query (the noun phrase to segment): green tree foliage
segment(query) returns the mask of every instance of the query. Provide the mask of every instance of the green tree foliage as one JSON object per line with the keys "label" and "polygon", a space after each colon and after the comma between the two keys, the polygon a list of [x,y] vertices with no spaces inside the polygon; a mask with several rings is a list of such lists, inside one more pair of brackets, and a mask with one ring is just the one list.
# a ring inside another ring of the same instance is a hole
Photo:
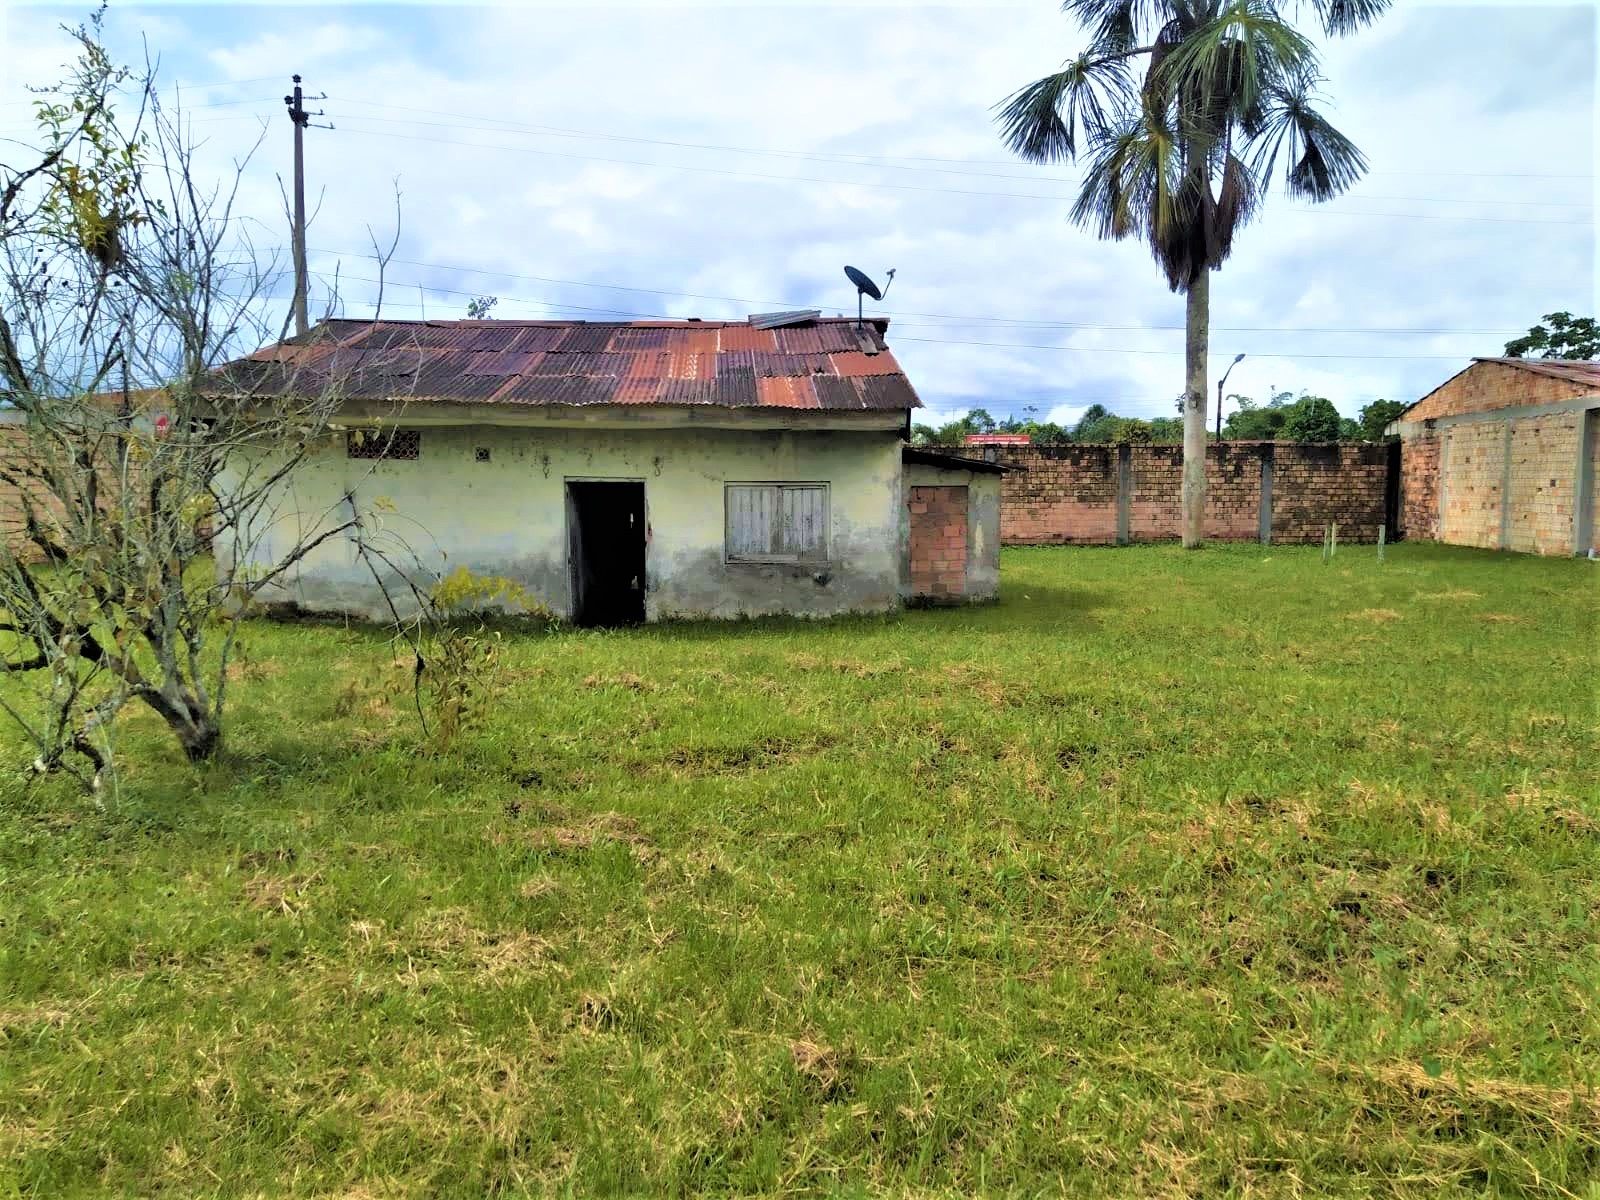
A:
{"label": "green tree foliage", "polygon": [[1300,442],[1330,442],[1339,440],[1341,432],[1341,417],[1332,402],[1323,397],[1303,396],[1289,408],[1281,435],[1284,439]]}
{"label": "green tree foliage", "polygon": [[1385,428],[1400,417],[1407,405],[1399,401],[1381,399],[1369,403],[1360,410],[1358,421],[1361,440],[1372,441],[1383,441]]}
{"label": "green tree foliage", "polygon": [[1507,343],[1504,349],[1505,356],[1515,358],[1534,356],[1542,359],[1583,360],[1600,359],[1600,329],[1593,318],[1576,318],[1564,311],[1545,315],[1542,323],[1532,327],[1528,334]]}
{"label": "green tree foliage", "polygon": [[1037,410],[1030,406],[1024,410],[1024,416],[998,420],[984,408],[974,408],[963,416],[937,427],[915,423],[912,428],[912,444],[961,447],[969,434],[1001,433],[1027,435],[1033,445],[1058,444],[1073,440],[1069,431],[1052,422],[1042,422],[1036,419]]}
{"label": "green tree foliage", "polygon": [[912,442],[919,445],[961,447],[969,433],[1022,434],[1028,436],[1032,445],[1087,444],[1115,444],[1125,442],[1156,443],[1177,443],[1182,441],[1183,423],[1177,416],[1146,419],[1117,416],[1098,403],[1090,406],[1071,430],[1053,422],[1036,420],[1036,409],[1028,408],[1023,417],[997,420],[983,408],[973,409],[962,417],[937,427],[916,423],[912,428]]}
{"label": "green tree foliage", "polygon": [[1293,397],[1288,391],[1275,394],[1266,405],[1259,405],[1252,399],[1242,396],[1230,397],[1238,407],[1227,418],[1224,424],[1224,440],[1275,440],[1283,436],[1283,429]]}

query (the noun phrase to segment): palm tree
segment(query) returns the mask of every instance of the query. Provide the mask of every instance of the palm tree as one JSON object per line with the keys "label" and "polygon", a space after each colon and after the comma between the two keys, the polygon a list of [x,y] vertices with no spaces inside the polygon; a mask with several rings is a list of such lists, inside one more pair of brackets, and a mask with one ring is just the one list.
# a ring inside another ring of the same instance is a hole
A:
{"label": "palm tree", "polygon": [[[1256,213],[1281,158],[1289,196],[1319,202],[1342,194],[1366,172],[1360,150],[1313,108],[1321,78],[1315,46],[1290,20],[1301,9],[1311,10],[1328,36],[1348,36],[1373,21],[1389,6],[1389,0],[1064,0],[1063,9],[1089,30],[1089,48],[1059,71],[1024,87],[996,107],[1004,139],[1013,152],[1038,163],[1087,158],[1085,176],[1070,219],[1104,238],[1146,238],[1172,289],[1186,293],[1186,396],[1184,410],[1183,545],[1193,548],[1203,542],[1205,489],[1204,467],[1211,271],[1225,262],[1237,231]],[[1134,63],[1146,59],[1143,78],[1135,78]]]}

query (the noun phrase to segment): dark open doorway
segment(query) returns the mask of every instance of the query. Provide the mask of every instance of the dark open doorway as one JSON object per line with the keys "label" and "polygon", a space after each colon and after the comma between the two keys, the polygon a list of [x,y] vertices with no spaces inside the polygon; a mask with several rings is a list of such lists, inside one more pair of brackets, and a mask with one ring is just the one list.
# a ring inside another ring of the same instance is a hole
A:
{"label": "dark open doorway", "polygon": [[572,620],[578,625],[603,626],[634,624],[644,621],[646,532],[643,482],[568,482],[567,489],[569,564],[573,601]]}
{"label": "dark open doorway", "polygon": [[1385,489],[1385,522],[1388,540],[1395,541],[1403,537],[1403,515],[1401,507],[1402,443],[1397,439],[1386,444],[1387,466]]}

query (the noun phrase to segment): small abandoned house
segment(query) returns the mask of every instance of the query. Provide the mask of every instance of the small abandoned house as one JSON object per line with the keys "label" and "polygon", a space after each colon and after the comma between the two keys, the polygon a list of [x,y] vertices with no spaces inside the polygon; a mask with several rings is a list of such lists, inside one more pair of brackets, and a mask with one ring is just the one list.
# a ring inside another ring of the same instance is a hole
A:
{"label": "small abandoned house", "polygon": [[1587,554],[1600,530],[1600,497],[1594,482],[1600,463],[1600,362],[1480,358],[1406,409],[1389,430],[1402,438],[1401,499],[1406,536],[1462,545],[1556,555]]}
{"label": "small abandoned house", "polygon": [[[308,530],[352,494],[365,504],[382,498],[385,525],[437,576],[463,568],[514,581],[563,617],[584,624],[775,614],[825,615],[892,608],[903,603],[976,601],[997,596],[1001,467],[906,445],[916,394],[884,340],[887,320],[824,319],[808,311],[740,321],[329,321],[227,368],[255,394],[332,387],[340,394],[339,430],[296,474],[270,527],[245,532],[245,561],[272,562],[275,530]],[[273,600],[306,609],[378,616],[384,611],[383,594],[353,545],[335,538],[304,559]]]}

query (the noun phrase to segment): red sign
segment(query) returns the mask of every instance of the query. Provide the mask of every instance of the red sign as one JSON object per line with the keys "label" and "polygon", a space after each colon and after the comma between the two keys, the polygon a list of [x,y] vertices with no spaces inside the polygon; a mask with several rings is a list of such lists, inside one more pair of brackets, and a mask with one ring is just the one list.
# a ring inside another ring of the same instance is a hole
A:
{"label": "red sign", "polygon": [[993,445],[1031,445],[1030,435],[1017,433],[1012,434],[1004,433],[974,433],[965,435],[964,444],[970,446]]}

